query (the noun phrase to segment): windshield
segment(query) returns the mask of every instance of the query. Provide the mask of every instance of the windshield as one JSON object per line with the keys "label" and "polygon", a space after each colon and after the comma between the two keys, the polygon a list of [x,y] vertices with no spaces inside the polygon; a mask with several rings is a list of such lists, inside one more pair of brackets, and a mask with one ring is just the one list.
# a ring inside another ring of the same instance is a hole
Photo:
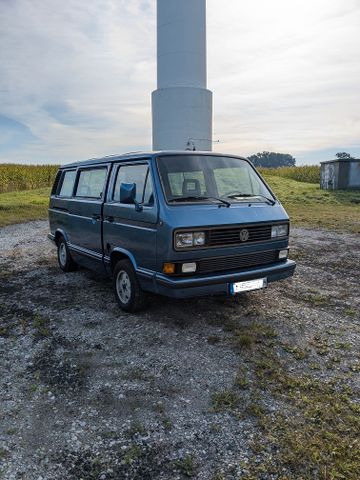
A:
{"label": "windshield", "polygon": [[274,203],[273,197],[265,185],[247,162],[241,159],[222,156],[194,155],[161,156],[157,160],[159,171],[166,199],[170,203],[181,202],[210,201],[225,200],[232,203],[241,202],[259,202]]}

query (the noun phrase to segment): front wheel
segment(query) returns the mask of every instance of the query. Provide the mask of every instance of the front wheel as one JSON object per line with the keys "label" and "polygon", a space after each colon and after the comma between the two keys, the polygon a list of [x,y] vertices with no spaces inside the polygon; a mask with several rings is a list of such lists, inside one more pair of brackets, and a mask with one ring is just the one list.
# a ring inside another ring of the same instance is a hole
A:
{"label": "front wheel", "polygon": [[134,313],[140,310],[144,307],[146,298],[145,294],[141,288],[137,279],[135,271],[130,261],[126,260],[120,260],[116,265],[113,274],[113,283],[115,295],[118,303],[121,309],[127,312]]}
{"label": "front wheel", "polygon": [[64,272],[69,272],[73,271],[77,269],[77,265],[72,258],[68,247],[64,238],[62,237],[58,240],[57,245],[58,262],[60,267]]}

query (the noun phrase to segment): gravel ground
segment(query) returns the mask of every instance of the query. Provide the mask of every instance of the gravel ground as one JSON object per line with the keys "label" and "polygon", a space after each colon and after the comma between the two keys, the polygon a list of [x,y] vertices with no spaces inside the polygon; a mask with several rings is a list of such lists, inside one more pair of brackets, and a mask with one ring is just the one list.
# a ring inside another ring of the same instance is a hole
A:
{"label": "gravel ground", "polygon": [[[115,479],[245,479],[250,463],[257,461],[253,451],[253,442],[260,432],[257,417],[247,408],[252,400],[252,386],[236,392],[240,400],[236,413],[230,408],[217,408],[221,395],[234,389],[239,371],[247,371],[256,351],[236,348],[233,341],[234,328],[245,330],[256,324],[276,332],[275,353],[293,374],[306,372],[313,377],[325,381],[341,378],[358,396],[359,374],[360,299],[359,294],[360,240],[357,236],[307,229],[292,229],[292,257],[299,263],[294,279],[271,284],[267,290],[231,298],[207,298],[179,301],[153,296],[146,311],[135,316],[121,312],[115,304],[110,281],[86,270],[63,274],[57,266],[55,248],[46,237],[47,222],[40,221],[3,228],[0,232],[0,477],[6,479],[46,480]],[[269,415],[284,407],[273,396],[264,393],[262,400]],[[264,474],[260,478],[281,478]]]}

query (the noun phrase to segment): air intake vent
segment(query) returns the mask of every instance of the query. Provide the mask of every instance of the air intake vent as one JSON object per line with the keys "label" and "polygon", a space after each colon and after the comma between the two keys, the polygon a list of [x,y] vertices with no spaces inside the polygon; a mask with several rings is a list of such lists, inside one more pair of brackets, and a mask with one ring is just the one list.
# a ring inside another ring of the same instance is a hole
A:
{"label": "air intake vent", "polygon": [[259,225],[255,226],[243,226],[209,230],[208,235],[208,246],[215,246],[232,245],[264,241],[271,240],[271,225]]}
{"label": "air intake vent", "polygon": [[278,261],[278,250],[273,250],[271,251],[253,252],[253,253],[231,256],[214,257],[212,258],[202,259],[197,262],[197,273],[208,273],[222,271],[240,270],[246,268],[273,263]]}

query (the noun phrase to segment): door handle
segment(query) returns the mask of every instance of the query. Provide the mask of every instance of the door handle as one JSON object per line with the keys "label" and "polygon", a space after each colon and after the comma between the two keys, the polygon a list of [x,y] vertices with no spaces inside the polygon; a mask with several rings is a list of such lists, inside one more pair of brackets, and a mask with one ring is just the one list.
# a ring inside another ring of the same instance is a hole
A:
{"label": "door handle", "polygon": [[113,223],[115,219],[113,216],[107,216],[106,215],[105,220],[111,223]]}
{"label": "door handle", "polygon": [[92,217],[92,219],[96,221],[96,220],[100,220],[101,218],[102,217],[98,214],[93,214]]}

